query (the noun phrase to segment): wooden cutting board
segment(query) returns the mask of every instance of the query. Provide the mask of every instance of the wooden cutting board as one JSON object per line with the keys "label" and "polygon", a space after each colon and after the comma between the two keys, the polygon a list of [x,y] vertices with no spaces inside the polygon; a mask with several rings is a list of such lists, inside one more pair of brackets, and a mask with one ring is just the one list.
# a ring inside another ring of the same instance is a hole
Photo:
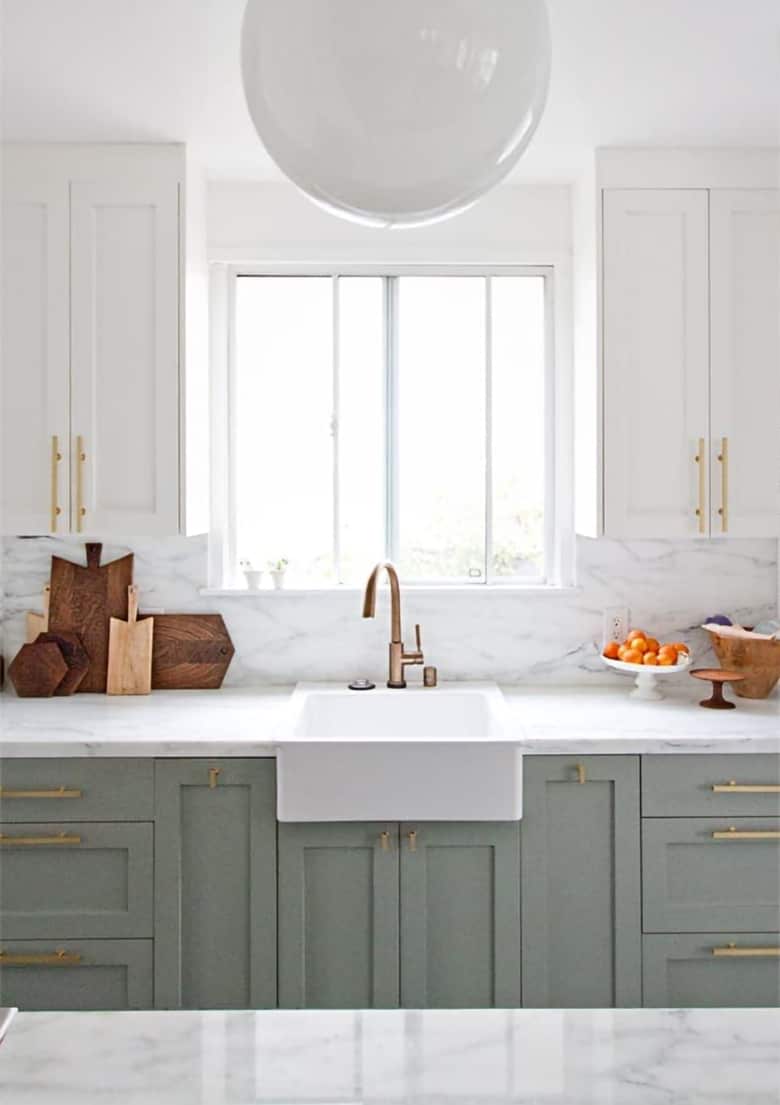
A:
{"label": "wooden cutting board", "polygon": [[43,613],[33,612],[26,613],[26,643],[31,643],[35,642],[40,634],[46,632],[48,628],[50,591],[50,587],[47,583],[43,591],[42,607]]}
{"label": "wooden cutting board", "polygon": [[132,584],[128,589],[128,621],[123,621],[115,617],[110,618],[107,678],[107,694],[112,695],[140,695],[150,693],[151,688],[154,617],[137,622],[138,604],[138,588]]}
{"label": "wooden cutting board", "polygon": [[52,633],[47,632],[39,635],[35,644],[52,643],[57,645],[68,669],[67,673],[54,692],[56,696],[68,696],[74,693],[83,681],[89,669],[89,658],[78,635],[70,632]]}
{"label": "wooden cutting board", "polygon": [[154,615],[154,629],[152,671],[152,689],[216,689],[221,686],[235,651],[222,616],[217,614],[173,614],[169,615]]}
{"label": "wooden cutting board", "polygon": [[83,567],[58,557],[52,557],[49,616],[49,632],[76,632],[81,638],[90,660],[89,670],[78,688],[78,692],[105,692],[107,675],[109,624],[111,616],[126,620],[128,611],[128,587],[132,584],[133,566],[133,553],[104,566],[100,565],[102,544],[89,542],[86,546],[87,566]]}
{"label": "wooden cutting board", "polygon": [[9,676],[19,697],[51,697],[68,672],[68,667],[57,644],[49,642],[24,644],[9,667]]}

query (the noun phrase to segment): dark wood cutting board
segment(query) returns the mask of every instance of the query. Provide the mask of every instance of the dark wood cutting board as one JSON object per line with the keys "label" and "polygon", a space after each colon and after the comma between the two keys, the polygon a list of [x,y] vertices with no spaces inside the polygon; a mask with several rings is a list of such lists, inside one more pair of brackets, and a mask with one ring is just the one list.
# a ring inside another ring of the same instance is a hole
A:
{"label": "dark wood cutting board", "polygon": [[105,692],[107,675],[109,624],[110,617],[128,619],[128,589],[133,579],[133,553],[105,565],[100,565],[102,545],[98,543],[86,543],[87,566],[83,567],[58,557],[52,557],[49,617],[49,632],[71,632],[79,635],[89,658],[89,669],[78,687],[78,692]]}
{"label": "dark wood cutting board", "polygon": [[152,689],[218,689],[222,683],[235,651],[222,616],[218,614],[155,614],[152,665]]}

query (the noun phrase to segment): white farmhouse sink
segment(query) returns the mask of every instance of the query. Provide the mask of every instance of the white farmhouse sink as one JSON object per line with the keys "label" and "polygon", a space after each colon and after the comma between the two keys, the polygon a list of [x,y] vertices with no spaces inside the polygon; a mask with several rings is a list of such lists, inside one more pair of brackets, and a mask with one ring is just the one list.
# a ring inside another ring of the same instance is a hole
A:
{"label": "white farmhouse sink", "polygon": [[522,757],[506,731],[504,697],[493,683],[458,683],[431,688],[416,686],[401,690],[379,687],[370,691],[351,691],[340,685],[299,683],[291,699],[288,728],[277,745],[277,810],[279,821],[518,820],[522,813]]}

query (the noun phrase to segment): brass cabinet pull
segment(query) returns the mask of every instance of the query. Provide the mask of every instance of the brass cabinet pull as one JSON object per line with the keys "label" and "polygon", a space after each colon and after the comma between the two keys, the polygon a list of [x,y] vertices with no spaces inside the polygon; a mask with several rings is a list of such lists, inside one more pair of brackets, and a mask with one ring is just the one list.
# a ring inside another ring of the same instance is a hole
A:
{"label": "brass cabinet pull", "polygon": [[67,834],[63,832],[57,835],[41,836],[19,836],[0,834],[0,846],[40,846],[45,847],[49,846],[76,845],[81,845],[81,837],[74,834]]}
{"label": "brass cabinet pull", "polygon": [[208,775],[209,781],[208,783],[209,789],[215,789],[218,784],[218,779],[222,769],[213,767],[209,768]]}
{"label": "brass cabinet pull", "polygon": [[390,850],[390,833],[387,831],[382,831],[380,834],[380,843],[382,851],[387,852]]}
{"label": "brass cabinet pull", "polygon": [[83,529],[83,520],[86,514],[86,508],[84,504],[84,463],[86,460],[86,454],[84,448],[84,441],[83,437],[79,435],[76,439],[76,459],[77,463],[76,472],[76,497],[77,501],[76,520],[76,528],[77,532],[81,533]]}
{"label": "brass cabinet pull", "polygon": [[762,793],[771,794],[780,794],[780,784],[739,784],[734,780],[724,784],[714,784],[711,790],[715,793],[749,793],[758,794]]}
{"label": "brass cabinet pull", "polygon": [[696,508],[696,516],[698,519],[698,532],[701,534],[707,534],[707,520],[704,514],[706,491],[707,472],[704,465],[706,457],[704,451],[704,438],[698,438],[698,451],[694,457],[694,460],[698,466],[698,505]]}
{"label": "brass cabinet pull", "polygon": [[17,790],[0,787],[0,799],[82,799],[82,791],[78,789],[67,789],[62,786],[56,789],[40,790],[31,789],[27,790],[21,789]]}
{"label": "brass cabinet pull", "polygon": [[52,435],[51,442],[51,486],[50,509],[50,529],[52,533],[56,533],[58,518],[61,513],[61,509],[58,503],[58,464],[62,459],[62,455],[59,449],[59,439],[57,435]]}
{"label": "brass cabinet pull", "polygon": [[413,830],[407,834],[408,838],[410,852],[416,852],[417,848],[417,832]]}
{"label": "brass cabinet pull", "polygon": [[737,947],[733,942],[725,946],[711,948],[713,957],[780,957],[780,947],[771,947],[749,946]]}
{"label": "brass cabinet pull", "polygon": [[718,511],[721,521],[721,529],[723,533],[727,533],[729,528],[729,442],[728,437],[723,437],[721,443],[721,450],[718,455],[718,459],[721,464],[721,506]]}
{"label": "brass cabinet pull", "polygon": [[583,785],[587,782],[586,771],[584,764],[578,763],[576,766],[577,776],[577,780],[578,784]]}
{"label": "brass cabinet pull", "polygon": [[0,951],[0,966],[54,966],[77,965],[81,964],[81,955],[77,953],[70,953],[63,949],[56,949],[53,953],[31,954],[17,954]]}
{"label": "brass cabinet pull", "polygon": [[774,830],[739,830],[734,826],[730,826],[728,830],[712,831],[712,840],[780,840],[780,831]]}

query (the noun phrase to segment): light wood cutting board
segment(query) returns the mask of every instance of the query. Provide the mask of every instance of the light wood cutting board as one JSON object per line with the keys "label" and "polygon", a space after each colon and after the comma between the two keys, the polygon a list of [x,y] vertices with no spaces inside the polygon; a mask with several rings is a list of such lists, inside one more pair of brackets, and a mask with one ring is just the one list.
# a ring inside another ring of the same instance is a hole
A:
{"label": "light wood cutting board", "polygon": [[33,612],[26,613],[26,643],[32,643],[36,641],[39,634],[47,632],[48,628],[49,616],[50,587],[48,584],[44,587],[42,605],[43,609],[43,613]]}
{"label": "light wood cutting board", "polygon": [[132,584],[128,588],[128,620],[124,621],[115,617],[110,617],[107,678],[107,694],[112,695],[136,695],[149,694],[151,689],[154,617],[138,622],[138,588]]}

